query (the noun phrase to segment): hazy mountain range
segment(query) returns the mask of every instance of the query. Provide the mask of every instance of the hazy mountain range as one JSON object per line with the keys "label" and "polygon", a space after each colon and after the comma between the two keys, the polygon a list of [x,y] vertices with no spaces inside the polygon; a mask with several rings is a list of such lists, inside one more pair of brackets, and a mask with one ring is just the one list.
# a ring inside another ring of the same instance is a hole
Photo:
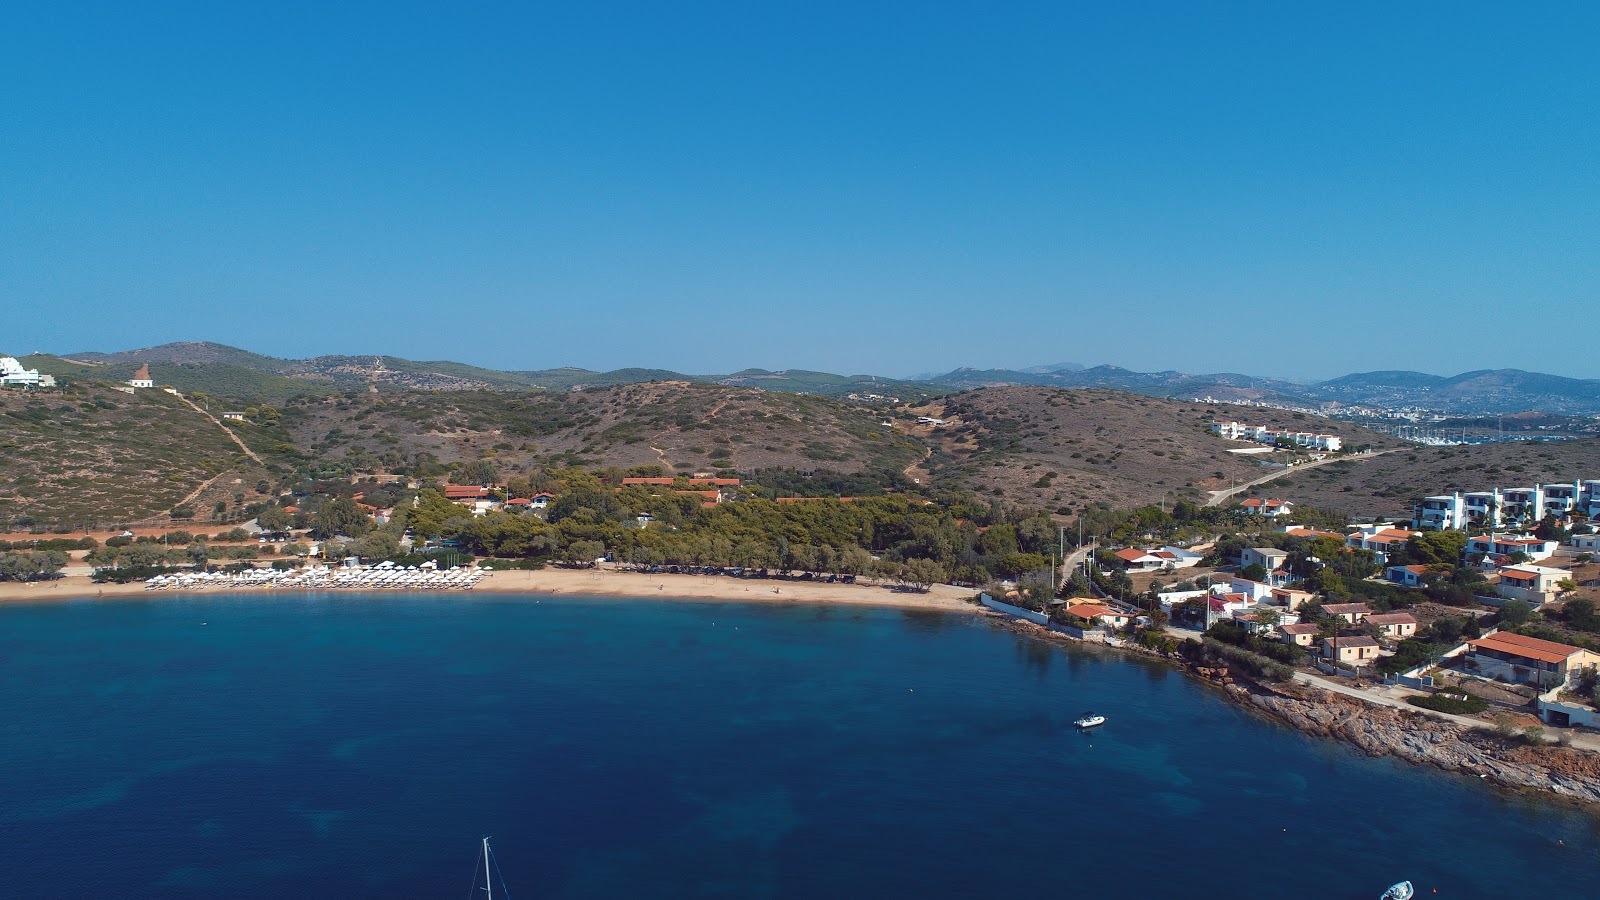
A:
{"label": "hazy mountain range", "polygon": [[1507,414],[1532,410],[1573,415],[1600,415],[1600,379],[1577,379],[1513,369],[1472,371],[1449,377],[1409,371],[1355,373],[1321,382],[1305,383],[1233,373],[1138,372],[1118,367],[1060,363],[1009,369],[960,369],[900,379],[868,374],[844,375],[795,369],[776,371],[749,369],[728,374],[686,374],[667,370],[631,368],[600,372],[577,368],[499,371],[451,361],[418,361],[389,356],[339,355],[298,360],[273,358],[214,342],[181,342],[137,350],[25,356],[24,363],[56,376],[125,380],[139,365],[149,363],[157,383],[241,399],[269,401],[299,394],[352,390],[575,389],[667,380],[696,381],[829,396],[870,393],[913,401],[980,387],[1014,385],[1072,388],[1113,388],[1152,396],[1291,403],[1314,407],[1326,403],[1394,408],[1420,407],[1456,414]]}

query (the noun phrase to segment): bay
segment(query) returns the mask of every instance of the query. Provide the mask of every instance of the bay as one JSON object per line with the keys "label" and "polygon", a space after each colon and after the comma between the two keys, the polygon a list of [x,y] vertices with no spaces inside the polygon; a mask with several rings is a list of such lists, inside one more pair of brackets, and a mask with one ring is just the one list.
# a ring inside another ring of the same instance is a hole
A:
{"label": "bay", "polygon": [[[831,606],[472,596],[228,595],[0,607],[0,888],[6,896],[270,898],[322,892],[355,897],[444,897],[468,895],[482,835],[490,835],[512,897],[965,897],[1046,891],[1066,896],[1371,897],[1407,877],[1428,897],[1600,896],[1600,834],[1591,815],[1543,798],[1498,793],[1466,778],[1367,757],[1255,718],[1161,664],[1024,638],[977,616]],[[1070,721],[1088,708],[1110,716],[1103,729],[1080,735]]]}

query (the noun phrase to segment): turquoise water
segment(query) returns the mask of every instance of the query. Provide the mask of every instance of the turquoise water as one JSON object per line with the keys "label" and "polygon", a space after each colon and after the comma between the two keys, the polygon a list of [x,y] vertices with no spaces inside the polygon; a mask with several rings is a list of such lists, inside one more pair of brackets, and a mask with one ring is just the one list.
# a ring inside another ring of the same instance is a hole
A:
{"label": "turquoise water", "polygon": [[[0,895],[79,897],[467,896],[481,835],[491,835],[512,897],[974,897],[1046,892],[1054,896],[1374,898],[1389,882],[1410,877],[1427,897],[1600,897],[1600,837],[1594,819],[1561,806],[1501,795],[1464,779],[1366,757],[1252,718],[1194,682],[1155,664],[1027,640],[975,616],[811,606],[471,596],[204,597],[0,608]],[[1112,720],[1093,734],[1074,733],[1070,720],[1091,707]]]}

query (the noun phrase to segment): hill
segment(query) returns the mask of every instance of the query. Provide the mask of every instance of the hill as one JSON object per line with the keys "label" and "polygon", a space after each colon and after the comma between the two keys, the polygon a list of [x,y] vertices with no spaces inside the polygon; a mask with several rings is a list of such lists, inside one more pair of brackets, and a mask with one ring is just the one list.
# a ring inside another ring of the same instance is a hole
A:
{"label": "hill", "polygon": [[83,352],[64,357],[35,355],[24,362],[55,376],[125,380],[142,363],[150,363],[158,383],[242,401],[281,402],[297,394],[322,395],[351,390],[567,390],[659,381],[694,381],[827,396],[874,395],[915,402],[950,393],[993,386],[1100,388],[1182,399],[1208,397],[1224,401],[1260,401],[1327,412],[1343,407],[1422,408],[1458,415],[1499,415],[1532,411],[1576,415],[1600,415],[1600,382],[1513,370],[1485,370],[1444,377],[1405,371],[1362,372],[1313,385],[1236,373],[1192,374],[1174,371],[1140,372],[1109,365],[1089,367],[1068,363],[1012,369],[957,369],[943,374],[904,379],[810,371],[749,369],[726,375],[690,375],[662,369],[628,368],[605,372],[568,368],[500,371],[447,360],[417,361],[392,356],[338,355],[299,360],[278,359],[210,342],[183,342],[114,353]]}
{"label": "hill", "polygon": [[906,402],[928,399],[946,391],[947,385],[936,385],[864,375],[841,376],[828,373],[803,370],[787,370],[775,372],[759,369],[748,369],[725,376],[708,376],[704,379],[725,385],[754,387],[766,390],[836,396],[853,394],[892,397]]}
{"label": "hill", "polygon": [[[1288,454],[1240,455],[1227,450],[1251,445],[1220,439],[1208,430],[1215,411],[1210,406],[1104,390],[1067,390],[1002,386],[958,394],[927,410],[948,423],[927,433],[936,448],[927,464],[934,477],[1015,503],[1060,511],[1073,510],[1091,502],[1120,506],[1205,499],[1208,492],[1262,476]],[[1351,444],[1396,445],[1394,440],[1354,426],[1299,413],[1278,413],[1262,423],[1339,434]]]}
{"label": "hill", "polygon": [[508,393],[485,390],[300,399],[283,409],[281,421],[299,446],[319,459],[348,461],[359,468],[391,471],[429,461],[445,464],[488,458],[506,474],[538,466],[628,467],[659,464],[669,472],[827,469],[844,473],[899,473],[924,455],[919,441],[881,426],[876,415],[858,407],[823,398],[677,381],[560,392]]}
{"label": "hill", "polygon": [[1338,463],[1286,477],[1273,483],[1271,491],[1276,496],[1357,515],[1410,516],[1413,503],[1422,496],[1600,477],[1600,437],[1581,440],[1537,442],[1525,441],[1445,447],[1408,446],[1405,450],[1356,464]]}
{"label": "hill", "polygon": [[[266,470],[252,463],[219,425],[171,395],[158,391],[140,391],[134,396],[93,385],[78,385],[61,394],[0,392],[0,422],[4,425],[0,454],[0,530],[40,526],[109,526],[159,518],[184,499],[207,513],[219,499],[230,507],[238,505],[235,495],[258,496],[255,486]],[[270,462],[282,434],[265,427],[250,437],[249,445]]]}

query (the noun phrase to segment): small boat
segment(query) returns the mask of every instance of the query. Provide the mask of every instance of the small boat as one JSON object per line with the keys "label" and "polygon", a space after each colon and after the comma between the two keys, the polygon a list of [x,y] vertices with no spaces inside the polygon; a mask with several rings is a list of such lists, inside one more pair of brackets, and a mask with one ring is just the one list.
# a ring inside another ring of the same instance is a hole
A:
{"label": "small boat", "polygon": [[1086,712],[1072,723],[1079,729],[1085,729],[1095,727],[1105,723],[1107,717],[1090,712]]}
{"label": "small boat", "polygon": [[1410,881],[1403,881],[1389,887],[1381,896],[1379,900],[1411,900],[1414,895],[1414,888]]}

